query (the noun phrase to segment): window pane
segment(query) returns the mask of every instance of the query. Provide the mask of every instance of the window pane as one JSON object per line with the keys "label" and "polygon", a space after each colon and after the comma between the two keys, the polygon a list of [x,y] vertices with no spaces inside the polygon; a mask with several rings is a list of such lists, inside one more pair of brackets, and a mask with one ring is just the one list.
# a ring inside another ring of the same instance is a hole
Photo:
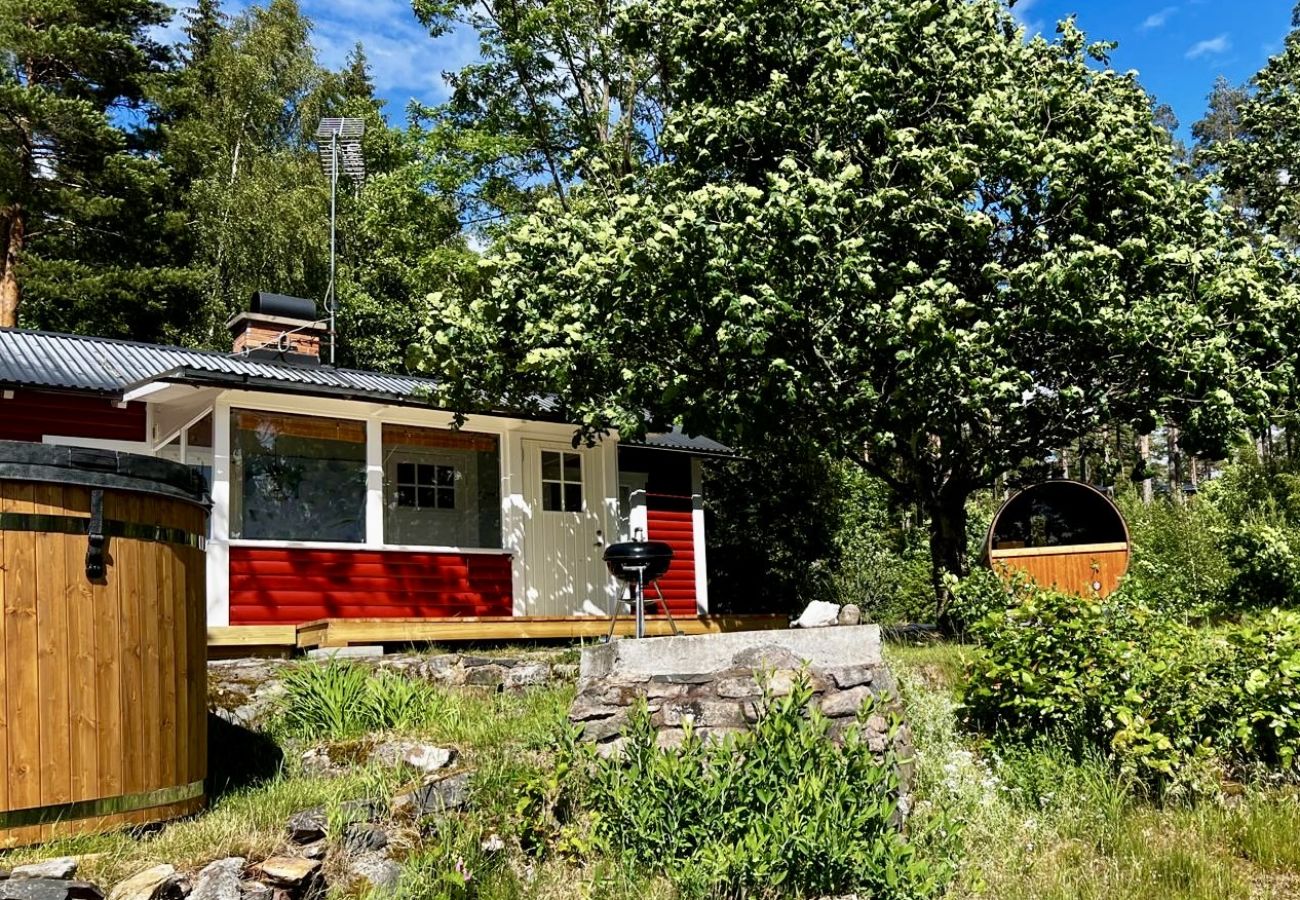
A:
{"label": "window pane", "polygon": [[546,511],[563,511],[563,486],[557,482],[545,482],[543,485],[543,509]]}
{"label": "window pane", "polygon": [[405,485],[400,485],[397,490],[397,505],[403,507],[416,507],[416,491],[413,486]]}
{"label": "window pane", "polygon": [[413,485],[416,481],[415,471],[416,467],[414,463],[399,463],[397,466],[397,482],[402,485]]}
{"label": "window pane", "polygon": [[231,537],[249,539],[361,542],[365,536],[365,426],[359,422],[304,416],[263,413],[237,409],[231,411]]}
{"label": "window pane", "polygon": [[402,473],[410,470],[414,503],[408,506],[393,501],[385,507],[384,542],[393,545],[481,548],[502,547],[499,442],[495,436],[469,432],[385,424],[382,429],[383,442],[382,457],[388,496],[393,497],[394,481],[402,480]]}
{"label": "window pane", "polygon": [[574,484],[566,483],[564,486],[564,507],[566,511],[573,512],[581,512],[582,508],[582,491],[581,484]]}
{"label": "window pane", "polygon": [[581,482],[581,455],[574,453],[564,453],[564,480],[567,482]]}
{"label": "window pane", "polygon": [[211,412],[189,427],[187,439],[188,446],[192,448],[197,447],[210,449],[212,444],[213,418]]}
{"label": "window pane", "polygon": [[541,451],[542,475],[543,480],[550,480],[557,481],[561,479],[561,454],[556,452],[548,451]]}

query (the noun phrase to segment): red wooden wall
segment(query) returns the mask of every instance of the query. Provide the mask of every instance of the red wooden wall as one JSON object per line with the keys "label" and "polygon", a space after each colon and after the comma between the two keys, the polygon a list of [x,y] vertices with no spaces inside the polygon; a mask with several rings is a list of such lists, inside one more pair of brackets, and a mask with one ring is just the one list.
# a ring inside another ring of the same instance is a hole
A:
{"label": "red wooden wall", "polygon": [[659,586],[674,615],[693,616],[697,614],[697,600],[692,496],[652,493],[647,491],[647,514],[648,538],[653,541],[663,541],[673,548],[673,558],[667,573],[659,579]]}
{"label": "red wooden wall", "polygon": [[463,554],[409,551],[337,550],[255,547],[230,547],[230,625],[297,624],[323,618],[508,616],[512,614],[511,559],[507,554]]}
{"label": "red wooden wall", "polygon": [[627,446],[619,448],[619,466],[622,471],[647,473],[647,513],[648,539],[668,543],[675,552],[669,570],[659,583],[674,615],[693,616],[698,613],[697,602],[691,468],[691,458],[687,454]]}
{"label": "red wooden wall", "polygon": [[126,408],[117,408],[110,399],[84,394],[23,390],[17,389],[12,399],[0,399],[0,440],[41,442],[45,435],[54,435],[138,442],[146,440],[146,409],[144,403],[129,403]]}

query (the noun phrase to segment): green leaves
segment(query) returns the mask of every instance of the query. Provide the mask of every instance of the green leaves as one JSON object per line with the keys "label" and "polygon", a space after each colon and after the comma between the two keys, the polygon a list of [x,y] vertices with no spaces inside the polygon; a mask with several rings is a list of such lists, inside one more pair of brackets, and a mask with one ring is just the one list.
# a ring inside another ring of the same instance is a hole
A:
{"label": "green leaves", "polygon": [[620,756],[590,760],[589,788],[583,800],[596,814],[596,828],[603,840],[649,869],[667,873],[687,896],[813,896],[856,889],[883,900],[937,896],[952,874],[948,863],[919,856],[915,840],[905,840],[898,826],[898,760],[891,743],[901,725],[897,715],[870,700],[860,713],[860,722],[880,713],[889,719],[890,750],[874,755],[855,728],[847,729],[841,745],[830,739],[829,724],[815,708],[810,681],[804,676],[785,697],[766,696],[754,727],[718,741],[706,741],[689,729],[681,747],[658,749],[650,714],[643,704],[631,717]]}

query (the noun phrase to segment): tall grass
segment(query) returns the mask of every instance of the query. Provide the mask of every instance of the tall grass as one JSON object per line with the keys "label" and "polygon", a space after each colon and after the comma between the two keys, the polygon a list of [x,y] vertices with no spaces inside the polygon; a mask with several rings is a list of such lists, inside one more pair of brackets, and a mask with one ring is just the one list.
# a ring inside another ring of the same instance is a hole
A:
{"label": "tall grass", "polygon": [[1300,804],[1294,787],[1252,786],[1236,799],[1160,806],[1147,801],[1097,752],[1078,754],[1049,734],[1029,746],[1001,752],[962,731],[959,696],[967,649],[938,644],[925,648],[887,647],[887,655],[898,679],[917,750],[915,797],[922,816],[929,807],[942,808],[963,823],[960,874],[949,895],[954,900],[976,898],[1030,900],[1236,900],[1300,897]]}

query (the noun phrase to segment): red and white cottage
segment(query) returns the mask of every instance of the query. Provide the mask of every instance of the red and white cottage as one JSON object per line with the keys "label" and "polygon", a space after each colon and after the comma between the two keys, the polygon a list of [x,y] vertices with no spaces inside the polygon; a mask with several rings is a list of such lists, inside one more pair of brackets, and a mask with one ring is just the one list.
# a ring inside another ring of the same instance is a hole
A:
{"label": "red and white cottage", "polygon": [[318,644],[465,638],[564,637],[601,634],[620,587],[601,562],[605,544],[640,534],[672,544],[675,560],[660,584],[672,611],[691,632],[763,624],[710,617],[701,473],[704,460],[733,454],[717,442],[676,432],[648,436],[636,445],[610,438],[591,448],[572,446],[574,426],[556,418],[500,413],[473,415],[453,430],[451,413],[428,406],[429,380],[336,368],[320,362],[325,323],[267,313],[281,297],[259,295],[252,311],[232,319],[233,354],[15,329],[0,330],[0,439],[117,449],[173,459],[202,469],[211,484],[207,606],[211,642],[219,644]]}

